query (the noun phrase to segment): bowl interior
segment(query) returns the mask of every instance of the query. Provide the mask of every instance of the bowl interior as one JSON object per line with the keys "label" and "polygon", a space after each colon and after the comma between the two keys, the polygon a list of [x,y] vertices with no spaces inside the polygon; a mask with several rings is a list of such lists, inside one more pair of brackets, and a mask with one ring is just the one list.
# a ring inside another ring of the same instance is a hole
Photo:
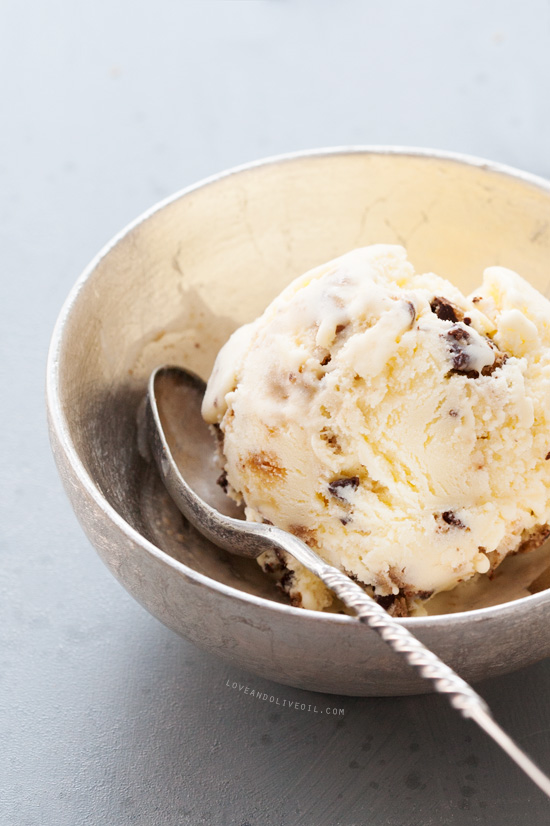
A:
{"label": "bowl interior", "polygon": [[164,491],[152,466],[138,452],[137,412],[152,368],[164,363],[183,364],[207,379],[218,349],[237,326],[255,317],[291,279],[308,269],[358,246],[379,242],[404,244],[417,270],[433,270],[469,292],[479,284],[484,267],[499,264],[515,269],[544,293],[550,294],[550,193],[544,187],[501,172],[447,158],[365,151],[301,156],[256,166],[227,175],[181,195],[132,227],[99,260],[73,300],[65,324],[59,354],[59,396],[75,449],[96,487],[127,522],[164,551],[198,571],[234,587],[276,600],[282,599],[254,561],[236,559],[213,547],[184,522]]}

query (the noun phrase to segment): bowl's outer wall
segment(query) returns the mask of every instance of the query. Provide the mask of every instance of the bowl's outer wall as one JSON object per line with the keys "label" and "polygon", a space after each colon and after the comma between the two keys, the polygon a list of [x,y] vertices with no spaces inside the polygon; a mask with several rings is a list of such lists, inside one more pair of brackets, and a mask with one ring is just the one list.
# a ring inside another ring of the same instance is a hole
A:
{"label": "bowl's outer wall", "polygon": [[[549,293],[550,197],[548,188],[502,173],[450,159],[363,152],[298,157],[258,166],[211,182],[169,203],[132,228],[100,259],[67,310],[59,339],[52,347],[49,387],[50,429],[58,467],[78,518],[108,567],[135,598],[169,627],[210,651],[270,679],[313,690],[356,695],[415,693],[426,690],[423,682],[374,635],[348,618],[314,615],[217,587],[151,546],[139,533],[152,539],[152,531],[143,516],[142,465],[136,446],[136,411],[151,370],[160,363],[181,363],[207,377],[218,349],[236,326],[255,317],[281,288],[302,271],[357,246],[375,242],[404,243],[415,266],[450,278],[467,291],[477,286],[484,266],[498,263],[518,270],[543,292]],[[550,654],[550,599],[544,594],[488,611],[410,622],[420,638],[469,680],[506,672]],[[235,584],[214,556],[204,571],[221,582]],[[138,533],[127,529],[121,519],[114,519],[105,501]],[[90,476],[93,485],[83,484],[82,473]],[[255,589],[246,579],[236,587]]]}

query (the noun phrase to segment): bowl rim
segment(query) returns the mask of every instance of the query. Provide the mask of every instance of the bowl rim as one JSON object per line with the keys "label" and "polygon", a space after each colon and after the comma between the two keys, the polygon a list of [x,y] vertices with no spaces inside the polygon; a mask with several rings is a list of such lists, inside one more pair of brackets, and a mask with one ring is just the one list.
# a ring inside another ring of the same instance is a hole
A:
{"label": "bowl rim", "polygon": [[[46,380],[46,403],[51,434],[56,440],[79,483],[98,508],[128,539],[159,560],[184,576],[225,596],[269,610],[306,620],[347,625],[357,621],[352,616],[315,611],[277,602],[233,587],[199,572],[174,558],[150,541],[128,523],[106,499],[84,466],[71,438],[68,423],[62,408],[59,391],[61,380],[59,366],[67,322],[85,284],[90,279],[100,263],[123,238],[154,215],[173,203],[196,191],[238,174],[260,168],[307,159],[349,155],[371,155],[404,156],[447,161],[510,177],[550,193],[550,181],[535,174],[523,171],[508,165],[463,153],[436,149],[395,145],[343,145],[303,150],[270,156],[236,166],[209,176],[179,190],[151,206],[112,237],[99,251],[84,269],[71,289],[61,308],[53,330],[47,357]],[[521,609],[530,610],[550,600],[550,589],[493,606],[439,615],[399,618],[400,623],[420,630],[500,618]]]}

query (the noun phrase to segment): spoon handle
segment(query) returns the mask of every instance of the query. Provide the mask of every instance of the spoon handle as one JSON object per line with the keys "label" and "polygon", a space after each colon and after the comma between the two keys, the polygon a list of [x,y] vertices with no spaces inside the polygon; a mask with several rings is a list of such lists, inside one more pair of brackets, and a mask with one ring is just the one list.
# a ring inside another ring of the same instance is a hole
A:
{"label": "spoon handle", "polygon": [[321,579],[342,601],[346,606],[352,609],[360,621],[370,626],[396,652],[403,656],[411,666],[417,669],[422,677],[431,681],[435,690],[448,696],[451,705],[461,713],[463,717],[474,720],[516,763],[546,795],[550,797],[550,780],[494,720],[486,703],[476,691],[437,656],[408,631],[406,627],[391,616],[344,573],[326,563],[309,548],[289,537],[290,542],[285,542],[285,549]]}
{"label": "spoon handle", "polygon": [[402,625],[346,575],[331,566],[325,564],[320,570],[315,572],[348,608],[352,609],[360,621],[370,626],[395,651],[403,656],[411,666],[417,669],[422,677],[432,681],[435,690],[449,695],[450,704],[462,713],[463,717],[469,717],[472,709],[481,707],[488,712],[486,703],[469,684],[460,677],[435,654],[427,648]]}

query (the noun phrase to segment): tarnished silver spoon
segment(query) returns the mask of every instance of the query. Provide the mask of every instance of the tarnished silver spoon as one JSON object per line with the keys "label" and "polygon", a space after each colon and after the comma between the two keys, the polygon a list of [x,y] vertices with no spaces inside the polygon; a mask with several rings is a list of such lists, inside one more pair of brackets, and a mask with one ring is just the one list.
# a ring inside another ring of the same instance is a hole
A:
{"label": "tarnished silver spoon", "polygon": [[234,554],[255,558],[268,549],[278,548],[286,551],[322,580],[356,616],[358,620],[374,629],[386,643],[431,683],[436,691],[447,694],[451,705],[465,717],[473,720],[501,746],[546,795],[550,797],[550,780],[516,744],[494,720],[486,703],[475,690],[409,632],[398,620],[392,617],[343,572],[328,564],[300,539],[272,525],[244,521],[242,511],[220,490],[215,495],[207,481],[215,467],[215,461],[212,436],[201,415],[201,404],[205,389],[204,381],[194,374],[179,367],[160,367],[153,372],[149,381],[146,411],[146,425],[149,444],[163,481],[177,507],[199,531],[216,545]]}

